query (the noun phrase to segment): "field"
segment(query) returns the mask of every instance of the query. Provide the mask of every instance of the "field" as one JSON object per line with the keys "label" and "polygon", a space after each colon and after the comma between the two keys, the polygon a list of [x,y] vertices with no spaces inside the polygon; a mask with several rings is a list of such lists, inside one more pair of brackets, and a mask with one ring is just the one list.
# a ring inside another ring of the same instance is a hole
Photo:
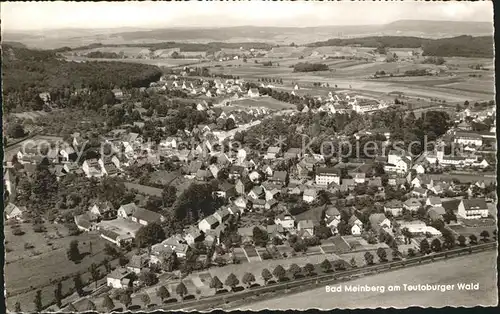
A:
{"label": "field", "polygon": [[[357,293],[347,292],[327,293],[324,287],[297,294],[251,304],[240,308],[240,310],[287,309],[305,310],[311,308],[321,309],[346,308],[374,308],[379,307],[386,308],[390,307],[401,308],[413,306],[434,307],[443,307],[447,305],[457,307],[462,306],[493,305],[497,303],[498,296],[496,282],[496,253],[491,251],[469,256],[458,257],[445,261],[441,261],[429,264],[358,279],[342,284],[343,287],[347,285],[355,286],[359,285],[382,286],[386,288],[385,293],[375,292],[361,292]],[[446,292],[424,291],[409,292],[403,290],[403,284],[455,284],[455,290]],[[479,291],[458,291],[456,283],[479,283]],[[402,290],[397,292],[389,292],[386,287],[398,285]],[[478,259],[482,263],[477,263]]]}
{"label": "field", "polygon": [[231,101],[231,105],[228,107],[232,110],[237,109],[247,109],[250,107],[265,107],[274,110],[278,110],[295,108],[294,105],[276,100],[270,97],[260,97],[258,98],[246,98],[244,99]]}
{"label": "field", "polygon": [[[47,226],[47,236],[42,236],[38,233],[34,233],[30,225],[24,225],[20,228],[26,233],[21,236],[14,236],[7,225],[5,232],[7,250],[12,250],[7,253],[7,262],[5,266],[5,276],[6,288],[9,294],[7,298],[7,305],[12,306],[18,299],[23,306],[23,310],[33,309],[33,300],[36,290],[41,289],[43,302],[45,305],[54,299],[55,282],[64,276],[71,276],[78,272],[85,273],[82,277],[84,282],[88,282],[91,276],[87,273],[91,263],[100,263],[105,257],[104,250],[105,240],[96,235],[86,233],[75,236],[65,236],[59,239],[56,235],[57,230],[62,235],[66,235],[65,227],[55,226]],[[82,261],[78,264],[69,261],[66,254],[69,244],[73,240],[78,240],[80,251],[83,257]],[[67,293],[74,286],[72,278],[63,281],[63,292]],[[33,248],[28,250],[24,248],[25,243],[31,244]],[[56,237],[53,239],[49,239],[51,235]],[[100,271],[104,274],[104,267]]]}
{"label": "field", "polygon": [[125,59],[112,59],[96,58],[92,58],[73,56],[68,56],[65,58],[69,61],[81,62],[96,61],[102,61],[125,62],[137,63],[153,65],[160,67],[164,66],[165,67],[172,67],[184,65],[195,64],[199,62],[199,59],[131,59],[133,58]]}

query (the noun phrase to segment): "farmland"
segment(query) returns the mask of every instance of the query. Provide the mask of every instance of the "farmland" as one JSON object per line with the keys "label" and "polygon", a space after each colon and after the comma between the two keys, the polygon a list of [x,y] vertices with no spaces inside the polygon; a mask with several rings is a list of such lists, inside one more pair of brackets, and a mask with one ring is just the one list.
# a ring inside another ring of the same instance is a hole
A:
{"label": "farmland", "polygon": [[295,107],[288,103],[282,102],[274,99],[270,97],[260,97],[258,98],[246,98],[244,99],[231,101],[230,108],[231,106],[231,110],[236,109],[247,109],[250,107],[265,107],[274,110],[290,109]]}
{"label": "farmland", "polygon": [[[442,307],[449,304],[460,306],[493,305],[497,303],[496,282],[496,271],[490,266],[496,263],[496,252],[491,251],[472,256],[464,256],[453,259],[415,267],[408,269],[394,270],[389,277],[385,274],[376,275],[351,281],[346,284],[351,286],[366,285],[386,286],[385,293],[375,292],[363,292],[357,293],[347,292],[327,293],[324,287],[297,294],[293,294],[285,297],[259,302],[245,306],[241,310],[283,309],[290,308],[301,310],[312,308],[322,309],[343,308],[361,308],[390,307],[401,308],[411,306],[419,306]],[[455,290],[446,292],[424,291],[411,292],[407,291],[390,292],[386,290],[389,285],[399,285],[403,288],[403,284],[455,284]],[[479,283],[479,291],[461,291],[456,288],[457,283],[471,283],[469,282]],[[481,263],[476,263],[475,260],[481,260]]]}
{"label": "farmland", "polygon": [[144,64],[152,65],[160,67],[173,67],[177,66],[195,64],[199,62],[199,59],[138,59],[134,58],[122,59],[115,59],[95,58],[91,58],[75,56],[67,56],[66,60],[70,61],[79,62],[90,62],[94,61],[101,62],[124,62]]}

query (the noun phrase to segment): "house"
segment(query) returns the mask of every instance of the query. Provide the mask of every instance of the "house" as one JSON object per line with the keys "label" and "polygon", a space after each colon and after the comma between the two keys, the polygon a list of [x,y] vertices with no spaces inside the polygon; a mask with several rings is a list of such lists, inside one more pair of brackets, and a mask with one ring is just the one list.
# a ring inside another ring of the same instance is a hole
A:
{"label": "house", "polygon": [[317,193],[316,189],[314,189],[308,188],[310,189],[306,189],[303,194],[303,200],[308,203],[311,203],[315,201],[317,197]]}
{"label": "house", "polygon": [[262,167],[262,169],[263,173],[269,177],[272,177],[274,173],[274,170],[272,166],[267,164]]}
{"label": "house", "polygon": [[261,96],[260,95],[259,90],[256,88],[250,88],[248,91],[248,96],[252,98],[257,97]]}
{"label": "house", "polygon": [[243,210],[239,207],[235,205],[231,205],[227,207],[227,208],[231,215],[237,216],[241,216],[243,214]]}
{"label": "house", "polygon": [[391,228],[391,221],[382,213],[374,213],[369,216],[370,226],[373,231],[378,234],[381,230],[385,230],[383,229],[390,230]]}
{"label": "house", "polygon": [[277,146],[270,146],[267,151],[267,153],[265,157],[267,159],[275,159],[280,156],[281,152],[281,148]]}
{"label": "house", "polygon": [[235,185],[232,184],[226,181],[220,184],[219,183],[218,189],[215,193],[218,197],[225,198],[231,197],[236,195],[236,192]]}
{"label": "house", "polygon": [[91,221],[93,220],[88,213],[84,214],[75,216],[74,221],[76,225],[79,230],[87,232],[92,231],[97,229],[96,225]]}
{"label": "house", "polygon": [[266,200],[266,202],[264,206],[265,209],[268,210],[269,210],[275,207],[278,203],[278,201],[274,199],[268,199],[270,200]]}
{"label": "house", "polygon": [[432,220],[443,220],[443,216],[446,212],[443,206],[432,206],[428,211],[429,218]]}
{"label": "house", "polygon": [[416,212],[422,205],[418,199],[414,198],[410,198],[403,203],[403,208],[404,208],[411,212]]}
{"label": "house", "polygon": [[302,152],[300,148],[291,148],[286,152],[284,153],[284,157],[285,159],[289,159],[300,158]]}
{"label": "house", "polygon": [[267,203],[265,199],[252,199],[254,200],[250,200],[253,209],[265,209]]}
{"label": "house", "polygon": [[317,185],[326,186],[332,183],[334,183],[338,185],[340,185],[340,172],[338,169],[334,168],[329,168],[321,167],[316,170],[315,178],[315,182]]}
{"label": "house", "polygon": [[91,207],[90,205],[89,212],[92,214],[98,217],[106,216],[111,214],[114,210],[113,205],[109,202],[95,202]]}
{"label": "house", "polygon": [[119,174],[119,170],[113,162],[109,161],[109,162],[104,163],[102,169],[103,174],[109,176],[115,176]]}
{"label": "house", "polygon": [[363,184],[366,180],[366,174],[364,173],[355,173],[354,176],[354,182],[357,184]]}
{"label": "house", "polygon": [[101,166],[102,160],[94,159],[88,159],[83,162],[82,168],[85,174],[88,178],[95,177],[101,177],[104,175],[103,174]]}
{"label": "house", "polygon": [[218,222],[217,218],[212,215],[205,218],[198,223],[198,227],[201,231],[206,232],[206,231],[211,229],[215,229],[215,227],[219,225],[219,220]]}
{"label": "house", "polygon": [[454,138],[454,142],[459,144],[466,145],[473,145],[477,147],[482,146],[483,141],[481,135],[471,132],[455,132]]}
{"label": "house", "polygon": [[284,228],[286,229],[290,229],[294,228],[295,224],[295,221],[292,215],[286,213],[282,213],[276,217],[274,221],[276,225],[280,225]]}
{"label": "house", "polygon": [[225,207],[223,207],[216,211],[213,215],[218,221],[219,223],[219,225],[221,225],[228,220],[231,215],[230,211]]}
{"label": "house", "polygon": [[209,181],[207,180],[213,176],[209,170],[203,170],[201,169],[197,171],[195,175],[195,179],[199,181]]}
{"label": "house", "polygon": [[127,270],[136,274],[140,274],[142,270],[146,268],[149,264],[149,259],[147,255],[143,254],[144,255],[134,255],[131,257],[129,262],[126,266]]}
{"label": "house", "polygon": [[130,287],[132,284],[132,282],[130,278],[133,278],[132,272],[123,267],[119,267],[114,270],[109,274],[107,276],[107,286],[110,287],[117,289],[122,289]]}
{"label": "house", "polygon": [[249,192],[248,197],[252,199],[257,199],[264,198],[265,196],[265,192],[262,186],[256,186]]}
{"label": "house", "polygon": [[269,182],[282,186],[287,186],[288,174],[286,171],[275,171],[272,175],[272,177],[268,179],[268,183]]}
{"label": "house", "polygon": [[159,223],[164,221],[166,219],[161,214],[148,210],[140,208],[136,208],[132,213],[131,216],[131,220],[145,226],[154,223]]}
{"label": "house", "polygon": [[186,244],[191,245],[200,240],[201,240],[202,236],[202,234],[200,230],[199,229],[192,226],[187,230],[187,231],[184,237],[184,240],[188,243]]}
{"label": "house", "polygon": [[23,210],[25,208],[20,208],[12,203],[10,203],[5,207],[4,211],[6,220],[14,219],[18,220],[22,218]]}
{"label": "house", "polygon": [[326,205],[325,212],[325,219],[327,220],[331,218],[334,218],[340,220],[341,216],[339,211],[335,206],[331,205]]}
{"label": "house", "polygon": [[307,232],[310,236],[314,236],[314,224],[312,220],[300,220],[297,225],[297,229],[298,231]]}
{"label": "house", "polygon": [[392,200],[384,204],[384,212],[386,213],[390,212],[392,215],[396,217],[401,215],[403,207],[401,201],[397,200]]}
{"label": "house", "polygon": [[115,98],[123,98],[124,94],[122,90],[118,88],[116,88],[112,90],[113,94],[114,94]]}
{"label": "house", "polygon": [[465,219],[474,219],[485,218],[489,216],[488,207],[485,199],[463,199],[460,203],[458,207],[458,214]]}
{"label": "house", "polygon": [[238,195],[242,195],[246,194],[246,189],[245,184],[241,179],[237,179],[235,185],[235,190]]}
{"label": "house", "polygon": [[355,215],[352,215],[348,221],[348,226],[349,226],[351,231],[351,235],[357,236],[361,235],[363,224]]}
{"label": "house", "polygon": [[117,216],[121,218],[127,218],[131,217],[134,212],[140,208],[134,203],[131,203],[120,206],[120,207],[117,212]]}
{"label": "house", "polygon": [[178,139],[174,137],[167,137],[166,139],[161,141],[159,144],[159,147],[169,149],[167,148],[176,149],[178,146]]}
{"label": "house", "polygon": [[421,188],[417,187],[413,189],[411,193],[414,196],[420,198],[427,197],[428,190]]}
{"label": "house", "polygon": [[425,173],[425,169],[423,165],[419,164],[417,166],[416,164],[413,168],[416,172],[418,174],[423,174]]}
{"label": "house", "polygon": [[428,197],[425,203],[426,206],[442,206],[442,202],[440,197],[436,197],[432,196],[434,197]]}
{"label": "house", "polygon": [[233,179],[238,179],[242,177],[242,176],[245,172],[246,171],[244,167],[239,165],[231,165],[229,168],[228,178]]}
{"label": "house", "polygon": [[246,198],[239,196],[241,197],[236,198],[233,202],[233,204],[237,207],[242,209],[246,209],[248,205]]}

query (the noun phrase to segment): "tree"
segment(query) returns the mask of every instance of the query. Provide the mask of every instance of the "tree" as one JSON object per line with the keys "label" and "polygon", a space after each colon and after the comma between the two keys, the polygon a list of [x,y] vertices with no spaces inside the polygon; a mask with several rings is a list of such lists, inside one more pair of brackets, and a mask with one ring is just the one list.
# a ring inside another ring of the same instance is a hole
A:
{"label": "tree", "polygon": [[62,301],[63,297],[62,292],[62,283],[63,282],[59,281],[55,290],[54,293],[55,298],[57,306],[60,308],[62,307]]}
{"label": "tree", "polygon": [[427,239],[423,239],[420,244],[420,251],[422,254],[426,254],[430,253],[430,245]]}
{"label": "tree", "polygon": [[137,232],[136,236],[136,240],[138,247],[143,247],[153,245],[162,241],[165,240],[166,236],[164,231],[162,227],[157,223],[152,223],[147,225],[140,228]]}
{"label": "tree", "polygon": [[255,282],[255,276],[251,273],[247,272],[243,275],[242,279],[242,283],[248,286],[251,286],[252,283]]}
{"label": "tree", "polygon": [[22,311],[21,306],[19,301],[17,301],[14,306],[14,312],[19,313],[23,312]]}
{"label": "tree", "polygon": [[95,287],[97,288],[97,281],[98,281],[100,276],[100,272],[98,266],[94,263],[93,262],[90,266],[89,271],[91,275],[92,279],[95,283]]}
{"label": "tree", "polygon": [[106,257],[103,261],[103,264],[107,273],[111,272],[111,265],[108,259]]}
{"label": "tree", "polygon": [[119,299],[121,303],[126,307],[124,308],[128,308],[132,302],[132,300],[129,293],[128,292],[124,292],[126,293],[121,294]]}
{"label": "tree", "polygon": [[255,244],[256,245],[261,246],[265,246],[269,240],[267,231],[265,231],[260,228],[256,226],[256,227],[253,228],[253,240]]}
{"label": "tree", "polygon": [[217,276],[213,276],[211,281],[210,284],[210,288],[216,289],[215,290],[216,292],[221,289],[222,289],[223,285],[219,278]]}
{"label": "tree", "polygon": [[226,279],[224,283],[226,283],[224,284],[234,290],[234,288],[239,284],[239,280],[232,272]]}
{"label": "tree", "polygon": [[370,252],[366,252],[364,255],[365,260],[367,265],[371,265],[375,262],[373,262],[374,256]]}
{"label": "tree", "polygon": [[289,269],[289,271],[295,279],[296,277],[297,279],[297,276],[301,273],[302,269],[296,264],[292,264]]}
{"label": "tree", "polygon": [[350,263],[351,267],[356,268],[357,266],[356,261],[354,257],[352,257],[350,261]]}
{"label": "tree", "polygon": [[270,271],[266,268],[264,270],[263,268],[261,275],[265,282],[267,285],[267,283],[273,276]]}
{"label": "tree", "polygon": [[309,263],[305,264],[307,265],[304,265],[303,269],[305,273],[309,276],[314,272],[314,268],[315,269],[313,264]]}
{"label": "tree", "polygon": [[113,301],[109,296],[107,293],[103,298],[102,305],[102,307],[107,309],[108,312],[111,312],[115,307],[115,305]]}
{"label": "tree", "polygon": [[188,291],[184,283],[182,281],[177,285],[176,289],[176,293],[183,299],[186,294],[187,296]]}
{"label": "tree", "polygon": [[332,269],[332,265],[328,259],[325,259],[320,265],[324,272],[327,273],[331,271]]}
{"label": "tree", "polygon": [[83,288],[83,283],[79,274],[76,274],[73,279],[75,287],[75,289],[77,293],[80,297],[83,296],[84,293]]}
{"label": "tree", "polygon": [[42,302],[41,291],[42,290],[37,290],[34,301],[36,312],[42,312],[43,308]]}
{"label": "tree", "polygon": [[143,271],[145,272],[141,272],[139,276],[140,281],[144,283],[145,285],[150,286],[151,286],[157,283],[158,281],[156,274],[150,271]]}
{"label": "tree", "polygon": [[163,302],[166,298],[170,297],[170,293],[169,292],[164,286],[160,286],[156,293],[156,294],[162,301]]}
{"label": "tree", "polygon": [[431,247],[432,251],[436,252],[440,252],[442,250],[442,246],[440,240],[436,238],[437,239],[434,239],[431,243]]}
{"label": "tree", "polygon": [[20,138],[25,136],[25,132],[22,125],[18,123],[14,123],[14,124],[9,125],[7,132],[8,136],[12,138]]}
{"label": "tree", "polygon": [[392,251],[392,260],[394,261],[396,260],[400,260],[400,256],[401,254],[397,248],[394,248]]}
{"label": "tree", "polygon": [[273,270],[273,274],[275,278],[279,281],[280,281],[285,278],[286,272],[284,268],[280,265],[279,265]]}
{"label": "tree", "polygon": [[472,234],[469,237],[469,242],[471,245],[475,245],[479,242],[477,242],[477,238],[476,235]]}
{"label": "tree", "polygon": [[466,245],[466,239],[464,235],[459,235],[459,237],[457,239],[459,243],[459,244],[461,247],[465,247]]}
{"label": "tree", "polygon": [[416,255],[416,253],[414,249],[413,248],[409,248],[408,251],[408,256],[411,257],[415,257]]}
{"label": "tree", "polygon": [[177,190],[175,186],[174,186],[168,185],[170,186],[165,187],[162,192],[162,197],[163,207],[168,207],[172,206],[175,202],[177,195]]}
{"label": "tree", "polygon": [[378,257],[381,262],[383,262],[387,261],[387,253],[384,248],[380,247],[379,247],[376,252]]}
{"label": "tree", "polygon": [[490,235],[488,231],[486,230],[485,230],[480,233],[480,237],[483,239],[480,239],[484,242],[488,242],[489,240]]}
{"label": "tree", "polygon": [[146,293],[145,293],[141,295],[141,300],[145,306],[146,308],[151,302],[151,300],[148,294]]}
{"label": "tree", "polygon": [[78,242],[77,240],[73,240],[70,242],[70,246],[67,252],[67,255],[69,260],[75,262],[79,262],[81,259],[81,255],[78,246]]}

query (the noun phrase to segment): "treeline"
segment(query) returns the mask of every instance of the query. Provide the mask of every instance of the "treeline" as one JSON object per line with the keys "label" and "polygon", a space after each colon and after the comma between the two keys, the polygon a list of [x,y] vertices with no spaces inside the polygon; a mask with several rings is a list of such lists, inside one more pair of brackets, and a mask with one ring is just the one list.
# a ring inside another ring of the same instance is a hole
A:
{"label": "treeline", "polygon": [[88,52],[90,53],[86,54],[86,57],[91,58],[102,58],[113,59],[117,59],[121,58],[121,56],[114,52],[92,51],[94,52]]}
{"label": "treeline", "polygon": [[454,56],[461,57],[493,57],[493,39],[489,36],[474,37],[465,35],[451,38],[433,39],[421,38],[417,37],[399,36],[382,36],[366,37],[346,39],[330,39],[326,41],[316,42],[307,45],[310,47],[335,46],[349,46],[372,47],[403,48],[423,48],[423,56],[433,56],[450,57]]}
{"label": "treeline", "polygon": [[104,47],[145,47],[154,50],[165,49],[178,48],[182,51],[203,51],[212,52],[219,51],[222,49],[238,49],[241,47],[246,50],[251,49],[257,49],[272,50],[273,45],[266,43],[257,42],[239,43],[212,42],[208,43],[193,43],[171,42],[164,42],[160,43],[152,43],[130,44],[108,44],[96,43],[71,49],[73,51],[99,48]]}
{"label": "treeline", "polygon": [[315,63],[310,63],[307,62],[303,63],[298,63],[293,66],[293,71],[296,72],[305,72],[324,71],[328,71],[329,67],[325,64]]}
{"label": "treeline", "polygon": [[70,98],[76,94],[78,90],[86,89],[85,95],[95,92],[100,95],[106,95],[108,91],[116,87],[123,88],[146,87],[152,82],[159,80],[162,74],[161,70],[155,66],[131,63],[111,62],[88,62],[82,63],[60,60],[54,51],[48,51],[34,50],[4,46],[2,51],[3,63],[3,90],[4,108],[8,110],[34,102],[39,107],[40,103],[39,94],[43,92],[49,92],[53,101],[55,95],[66,102],[70,102]]}

